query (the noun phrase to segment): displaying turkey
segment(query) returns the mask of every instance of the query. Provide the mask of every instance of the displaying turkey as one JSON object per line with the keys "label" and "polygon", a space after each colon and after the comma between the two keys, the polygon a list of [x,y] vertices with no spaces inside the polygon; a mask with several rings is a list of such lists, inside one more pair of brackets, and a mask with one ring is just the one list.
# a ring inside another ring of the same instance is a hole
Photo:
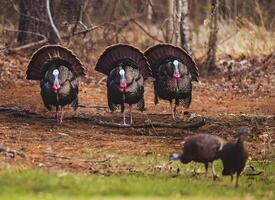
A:
{"label": "displaying turkey", "polygon": [[62,123],[64,112],[64,106],[70,104],[75,109],[77,109],[78,103],[78,91],[79,77],[85,75],[83,66],[79,60],[71,51],[64,47],[56,45],[48,45],[41,48],[33,54],[28,65],[26,74],[28,80],[40,80],[41,93],[42,99],[45,106],[48,110],[51,110],[53,105],[56,109],[56,118],[58,123]]}
{"label": "displaying turkey", "polygon": [[126,124],[125,117],[125,110],[124,105],[125,103],[129,104],[130,110],[130,124],[134,123],[133,122],[132,115],[132,105],[136,103],[139,110],[143,111],[145,107],[144,98],[144,81],[151,73],[146,59],[140,51],[136,48],[132,46],[125,44],[117,44],[107,48],[102,54],[99,59],[96,65],[96,70],[108,76],[107,81],[107,90],[108,104],[111,111],[114,112],[119,104],[121,107],[121,111],[123,114],[123,124]]}
{"label": "displaying turkey", "polygon": [[246,128],[241,128],[238,133],[238,140],[236,141],[226,143],[220,153],[220,155],[223,165],[223,170],[222,174],[225,175],[230,175],[231,177],[231,181],[233,181],[234,175],[235,173],[236,175],[235,187],[238,187],[238,181],[239,177],[245,166],[248,157],[248,153],[245,147],[243,140],[244,140],[244,136],[248,133],[248,129]]}
{"label": "displaying turkey", "polygon": [[214,161],[218,159],[220,154],[219,154],[226,142],[226,141],[221,138],[217,136],[206,134],[197,134],[199,135],[192,136],[186,139],[183,149],[183,153],[173,153],[170,155],[170,159],[173,160],[178,160],[178,159],[183,163],[188,163],[192,161],[199,162],[203,163],[205,166],[205,177],[207,177],[208,167],[208,163],[211,162],[212,166],[212,172],[213,178],[215,181],[218,177],[216,174],[214,167]]}
{"label": "displaying turkey", "polygon": [[[144,54],[148,60],[152,73],[153,77],[155,78],[154,85],[155,104],[158,104],[159,98],[170,101],[171,112],[173,120],[175,119],[176,106],[182,105],[187,109],[190,105],[192,97],[192,81],[198,81],[198,70],[194,61],[184,50],[178,47],[168,44],[159,44],[152,47],[145,51]],[[173,109],[173,100],[175,100],[175,105]]]}

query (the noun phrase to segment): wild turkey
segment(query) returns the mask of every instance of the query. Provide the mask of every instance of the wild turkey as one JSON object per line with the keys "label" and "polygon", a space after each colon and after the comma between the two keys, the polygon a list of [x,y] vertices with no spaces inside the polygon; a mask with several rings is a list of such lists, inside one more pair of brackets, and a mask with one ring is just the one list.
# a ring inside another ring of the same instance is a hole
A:
{"label": "wild turkey", "polygon": [[[170,101],[171,113],[174,121],[175,118],[176,107],[180,104],[187,108],[189,107],[191,102],[192,96],[192,85],[191,80],[198,81],[198,70],[194,61],[184,50],[178,47],[173,46],[169,44],[159,44],[152,47],[145,51],[144,54],[148,60],[152,73],[153,77],[155,78],[154,85],[155,104],[159,104],[159,98]],[[175,100],[175,105],[173,109],[173,100]]]}
{"label": "wild turkey", "polygon": [[41,48],[33,54],[28,65],[26,74],[28,80],[40,80],[41,94],[43,102],[45,106],[50,111],[54,105],[56,109],[56,119],[58,123],[62,123],[64,112],[64,106],[70,104],[75,109],[77,109],[78,103],[78,91],[79,77],[85,75],[84,70],[80,61],[71,51],[64,47],[56,45],[49,45]]}
{"label": "wild turkey", "polygon": [[211,162],[212,166],[212,172],[213,178],[215,181],[218,177],[215,172],[214,165],[214,160],[220,159],[219,158],[219,153],[222,149],[225,143],[225,140],[217,136],[215,136],[207,134],[197,134],[199,135],[192,136],[188,138],[187,139],[184,144],[183,151],[183,153],[173,153],[170,155],[170,159],[173,160],[178,160],[178,159],[183,163],[188,163],[192,161],[204,163],[205,167],[205,177],[207,177],[208,167],[208,163]]}
{"label": "wild turkey", "polygon": [[241,128],[238,133],[238,140],[233,142],[229,142],[225,144],[221,152],[220,153],[220,157],[222,161],[223,165],[223,170],[222,175],[230,175],[231,177],[231,181],[233,181],[234,175],[235,174],[236,174],[236,178],[235,187],[238,187],[238,181],[239,177],[245,166],[248,157],[248,153],[245,147],[243,140],[244,136],[248,133],[248,129],[246,128]]}
{"label": "wild turkey", "polygon": [[140,51],[134,47],[126,44],[117,44],[107,48],[102,54],[99,59],[96,65],[96,70],[108,76],[107,81],[107,90],[108,104],[111,111],[114,112],[119,104],[121,107],[121,111],[123,114],[123,124],[126,124],[125,118],[124,105],[125,103],[129,104],[130,110],[130,124],[134,123],[133,122],[132,115],[132,104],[136,104],[139,110],[143,111],[145,107],[144,98],[144,81],[151,73],[146,59]]}

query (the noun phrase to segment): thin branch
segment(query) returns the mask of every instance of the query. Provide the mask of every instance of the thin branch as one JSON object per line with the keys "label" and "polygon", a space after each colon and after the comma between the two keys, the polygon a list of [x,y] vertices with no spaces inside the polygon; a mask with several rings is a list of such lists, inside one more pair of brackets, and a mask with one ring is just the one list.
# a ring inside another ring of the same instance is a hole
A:
{"label": "thin branch", "polygon": [[43,39],[47,39],[47,37],[46,36],[39,33],[29,31],[17,30],[10,29],[6,28],[3,28],[3,30],[11,32],[18,32],[27,33],[38,36],[42,37]]}
{"label": "thin branch", "polygon": [[73,26],[71,33],[72,31],[72,35],[73,35],[77,28],[78,24],[80,24],[80,22],[82,19],[82,5],[80,5],[80,10],[77,17],[76,22],[74,26],[74,28]]}
{"label": "thin branch", "polygon": [[[1,49],[0,51],[4,51],[6,50],[11,53],[15,53],[15,52],[23,50],[34,47],[35,46],[47,43],[48,41],[47,37],[46,39],[41,40],[36,42],[29,43],[21,46],[10,48],[4,47],[6,48]],[[104,24],[100,25],[92,27],[89,28],[81,31],[75,32],[73,35],[71,34],[60,37],[63,39],[67,39],[73,36],[81,34],[84,34],[90,31],[92,31],[96,29],[100,28],[105,25],[107,24]]]}
{"label": "thin branch", "polygon": [[67,39],[73,36],[78,35],[85,34],[89,32],[105,26],[109,24],[107,23],[102,23],[102,24],[95,26],[90,27],[84,30],[79,31],[75,32],[72,34],[67,35],[60,37],[63,39]]}
{"label": "thin branch", "polygon": [[135,19],[130,20],[135,24],[146,34],[151,38],[156,41],[161,42],[159,43],[163,43],[163,41],[154,36],[146,30],[145,30],[143,26],[138,23]]}
{"label": "thin branch", "polygon": [[118,1],[119,0],[115,0],[114,5],[112,9],[111,13],[109,17],[109,21],[112,21],[113,18],[117,7]]}
{"label": "thin branch", "polygon": [[96,85],[100,85],[103,81],[107,79],[107,76],[103,76],[96,84]]}
{"label": "thin branch", "polygon": [[47,43],[48,41],[48,39],[45,39],[35,42],[30,43],[20,46],[12,48],[8,48],[2,49],[3,50],[1,51],[6,50],[10,53],[15,53],[15,52],[23,50],[34,47],[35,46]]}
{"label": "thin branch", "polygon": [[59,41],[61,41],[61,37],[58,30],[55,25],[51,14],[50,7],[50,1],[48,0],[46,0],[46,6],[48,15],[50,22],[51,25]]}
{"label": "thin branch", "polygon": [[151,6],[153,13],[154,16],[157,17],[157,15],[152,2],[151,0],[148,0],[148,4]]}

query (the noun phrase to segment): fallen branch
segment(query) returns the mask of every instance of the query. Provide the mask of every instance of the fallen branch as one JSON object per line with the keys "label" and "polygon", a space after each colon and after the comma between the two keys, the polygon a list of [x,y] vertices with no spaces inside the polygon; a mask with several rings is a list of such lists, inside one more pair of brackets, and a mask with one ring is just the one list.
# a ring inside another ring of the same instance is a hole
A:
{"label": "fallen branch", "polygon": [[158,128],[177,128],[181,129],[198,128],[206,124],[204,118],[200,117],[197,118],[197,120],[193,120],[189,122],[183,123],[168,123],[156,122],[152,122],[147,120],[144,124],[134,124],[132,125],[128,124],[124,124],[116,123],[105,121],[99,119],[86,117],[78,116],[72,116],[74,117],[69,117],[65,119],[72,120],[81,120],[91,122],[95,125],[97,125],[112,128],[153,128],[151,127]]}
{"label": "fallen branch", "polygon": [[251,165],[247,166],[245,170],[246,170],[250,169],[251,170],[245,173],[243,173],[247,176],[257,176],[262,174],[263,172],[264,171],[260,171],[256,170],[254,166]]}
{"label": "fallen branch", "polygon": [[23,158],[27,158],[26,157],[25,153],[19,151],[6,149],[4,146],[0,145],[0,153],[5,153],[6,157],[13,158],[15,158],[16,154],[17,155]]}
{"label": "fallen branch", "polygon": [[107,109],[110,107],[106,106],[99,106],[85,105],[79,105],[76,107],[85,108],[90,108],[103,109]]}

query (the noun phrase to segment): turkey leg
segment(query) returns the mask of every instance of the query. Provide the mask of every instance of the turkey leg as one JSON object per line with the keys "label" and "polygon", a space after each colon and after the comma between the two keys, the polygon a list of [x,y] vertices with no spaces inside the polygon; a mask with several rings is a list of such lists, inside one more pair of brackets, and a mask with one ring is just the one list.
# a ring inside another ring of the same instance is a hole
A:
{"label": "turkey leg", "polygon": [[129,105],[130,113],[130,124],[132,125],[133,124],[132,111],[132,105]]}

